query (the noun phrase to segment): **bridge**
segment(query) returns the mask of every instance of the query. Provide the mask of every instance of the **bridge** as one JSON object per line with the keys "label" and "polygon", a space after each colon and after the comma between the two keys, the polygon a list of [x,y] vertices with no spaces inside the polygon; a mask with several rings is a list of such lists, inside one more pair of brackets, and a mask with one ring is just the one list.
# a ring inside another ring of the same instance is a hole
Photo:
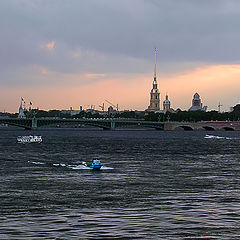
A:
{"label": "bridge", "polygon": [[80,127],[89,126],[100,128],[107,130],[113,130],[119,128],[149,128],[159,130],[173,131],[174,130],[196,131],[200,130],[213,131],[217,130],[232,131],[240,131],[240,122],[222,122],[218,121],[202,122],[159,122],[139,120],[117,119],[112,118],[102,119],[68,119],[46,118],[27,118],[23,119],[17,118],[0,118],[0,124],[6,124],[20,127],[33,130],[38,128],[52,125],[57,126],[68,124],[72,124],[80,126]]}
{"label": "bridge", "polygon": [[57,126],[63,124],[72,124],[77,125],[81,127],[85,126],[89,126],[101,128],[105,130],[113,130],[117,128],[150,128],[158,130],[164,130],[164,123],[160,122],[147,121],[141,120],[134,120],[116,119],[112,118],[104,119],[64,119],[42,118],[27,118],[23,119],[17,118],[0,118],[0,124],[6,124],[25,128],[26,129],[33,130],[38,128],[41,127],[53,125]]}

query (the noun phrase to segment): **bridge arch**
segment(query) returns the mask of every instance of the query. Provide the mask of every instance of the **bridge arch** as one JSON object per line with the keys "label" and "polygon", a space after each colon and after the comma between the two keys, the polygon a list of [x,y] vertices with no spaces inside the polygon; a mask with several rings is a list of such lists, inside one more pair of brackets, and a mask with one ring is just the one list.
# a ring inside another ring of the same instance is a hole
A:
{"label": "bridge arch", "polygon": [[193,131],[194,129],[190,126],[183,125],[179,126],[177,126],[177,127],[173,129],[175,130],[180,130],[189,131]]}
{"label": "bridge arch", "polygon": [[214,127],[208,126],[203,126],[202,128],[207,131],[214,131],[216,129]]}
{"label": "bridge arch", "polygon": [[234,131],[234,128],[232,127],[224,127],[220,129],[223,129],[221,130],[230,131]]}

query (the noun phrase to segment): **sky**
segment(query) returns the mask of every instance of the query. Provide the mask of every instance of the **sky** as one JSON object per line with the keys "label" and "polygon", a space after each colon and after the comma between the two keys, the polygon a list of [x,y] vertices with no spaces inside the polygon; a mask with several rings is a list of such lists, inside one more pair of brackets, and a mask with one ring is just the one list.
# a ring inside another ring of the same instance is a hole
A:
{"label": "sky", "polygon": [[154,64],[154,48],[157,48],[157,79],[161,97],[161,105],[167,93],[171,102],[171,108],[186,110],[190,108],[193,95],[198,91],[204,105],[208,105],[208,110],[217,110],[219,102],[223,105],[221,110],[228,111],[230,107],[239,103],[240,75],[240,33],[239,29],[240,15],[240,0],[87,0],[0,0],[0,111],[17,112],[22,96],[27,103],[32,102],[34,107],[46,110],[53,109],[77,109],[81,106],[86,109],[92,106],[100,110],[99,105],[109,106],[106,100],[119,105],[120,110],[144,110],[148,107],[153,78]]}

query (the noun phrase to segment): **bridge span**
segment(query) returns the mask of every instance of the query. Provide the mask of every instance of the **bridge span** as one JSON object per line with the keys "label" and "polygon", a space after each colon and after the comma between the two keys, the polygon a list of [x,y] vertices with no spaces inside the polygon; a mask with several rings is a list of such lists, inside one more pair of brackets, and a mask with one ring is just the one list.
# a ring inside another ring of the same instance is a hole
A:
{"label": "bridge span", "polygon": [[176,130],[195,131],[203,130],[210,131],[217,131],[221,130],[228,131],[239,131],[240,129],[240,122],[232,121],[234,122],[224,121],[202,121],[200,122],[165,122],[164,125],[164,130],[168,130],[171,131]]}
{"label": "bridge span", "polygon": [[104,129],[105,130],[113,130],[117,128],[152,128],[158,130],[164,130],[164,123],[160,122],[147,121],[141,120],[113,119],[115,118],[109,119],[111,118],[105,119],[61,119],[39,118],[27,118],[23,119],[13,118],[0,118],[0,124],[6,124],[25,128],[26,129],[32,129],[32,130],[36,129],[40,127],[44,127],[52,125],[58,126],[72,124],[79,126],[79,127],[90,126]]}
{"label": "bridge span", "polygon": [[40,127],[44,127],[53,125],[58,126],[69,124],[73,124],[79,126],[79,127],[90,126],[104,129],[105,130],[113,130],[119,128],[149,128],[159,130],[172,131],[176,130],[195,131],[203,130],[210,131],[220,130],[229,131],[240,131],[240,122],[222,122],[218,121],[202,122],[159,122],[139,120],[117,119],[112,118],[104,119],[63,119],[41,118],[27,118],[23,119],[17,118],[0,118],[0,124],[6,124],[34,130]]}

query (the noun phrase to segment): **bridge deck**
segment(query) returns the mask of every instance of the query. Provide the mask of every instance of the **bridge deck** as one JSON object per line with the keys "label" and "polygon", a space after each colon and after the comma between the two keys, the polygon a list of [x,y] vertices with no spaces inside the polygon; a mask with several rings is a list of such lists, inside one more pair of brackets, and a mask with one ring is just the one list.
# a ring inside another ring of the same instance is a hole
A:
{"label": "bridge deck", "polygon": [[78,124],[81,126],[91,126],[100,128],[105,129],[110,129],[112,130],[118,128],[149,128],[161,130],[168,130],[170,131],[179,129],[188,130],[208,130],[206,131],[213,130],[240,130],[240,122],[195,122],[197,123],[189,122],[159,122],[139,120],[119,119],[63,119],[41,118],[28,118],[24,119],[14,118],[0,118],[0,124],[2,123],[11,125],[21,127],[28,129],[34,129],[55,124],[55,125],[68,124]]}

